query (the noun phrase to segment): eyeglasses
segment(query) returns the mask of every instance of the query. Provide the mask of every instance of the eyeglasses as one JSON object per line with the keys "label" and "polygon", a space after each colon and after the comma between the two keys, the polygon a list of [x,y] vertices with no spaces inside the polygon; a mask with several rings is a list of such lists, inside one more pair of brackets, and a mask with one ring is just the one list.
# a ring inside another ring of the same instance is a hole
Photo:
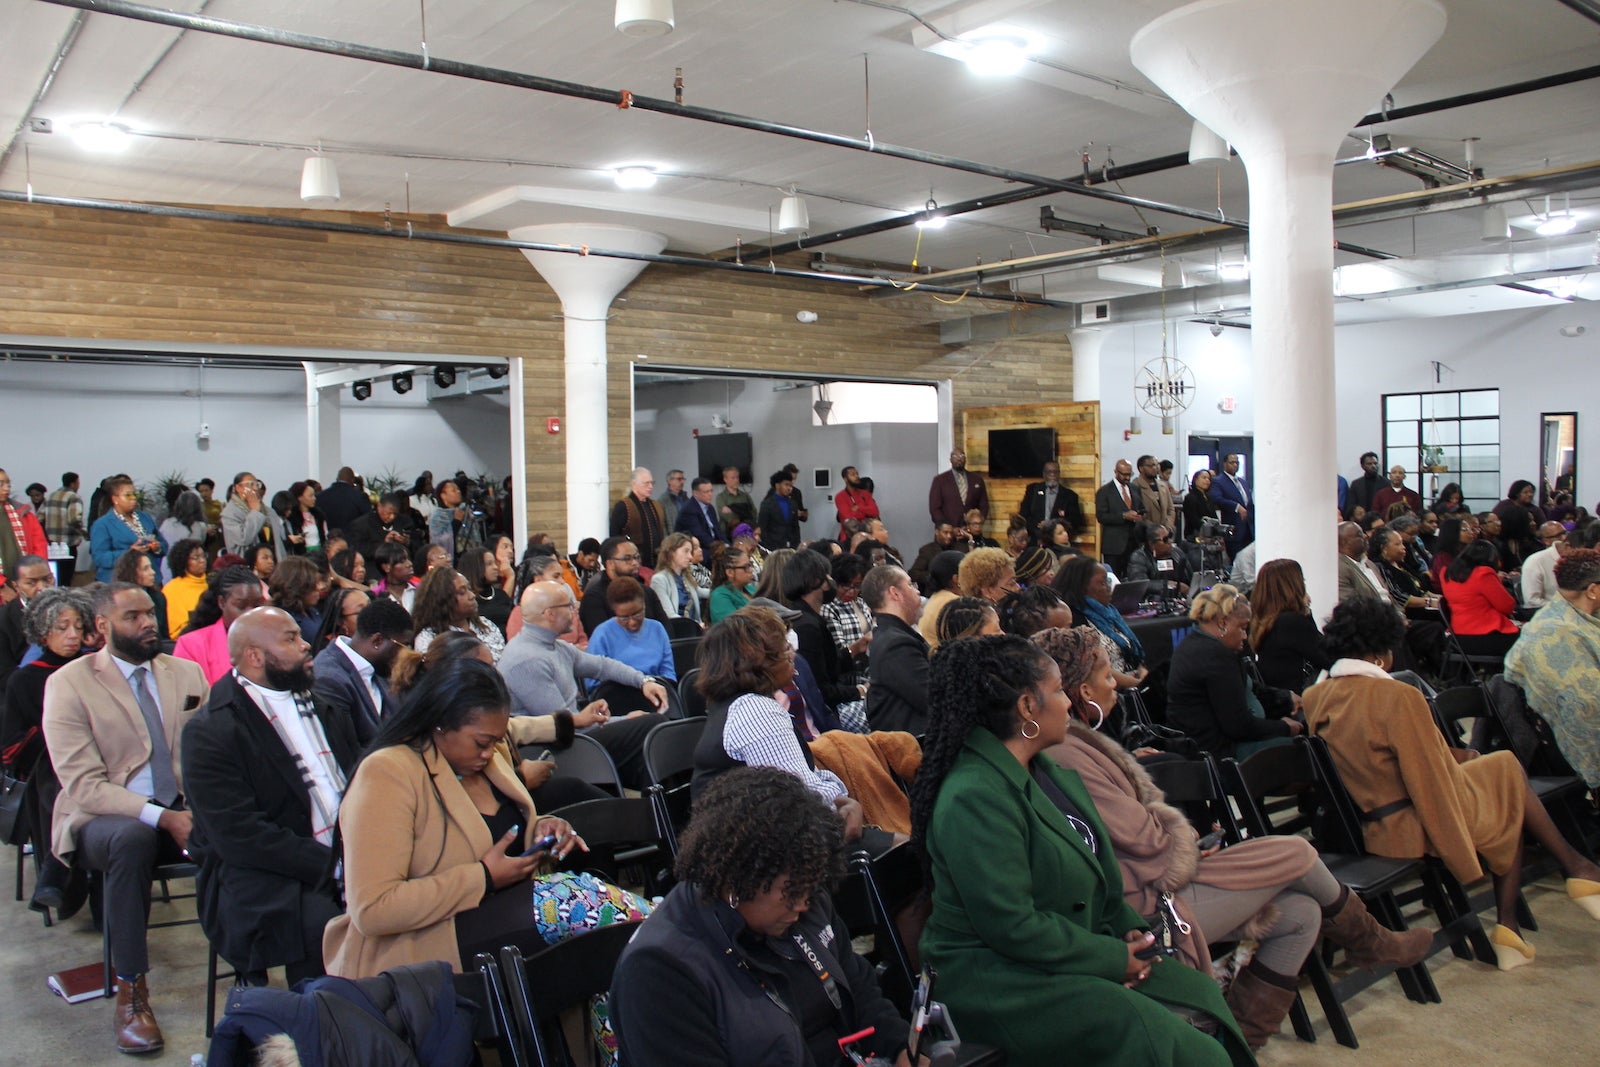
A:
{"label": "eyeglasses", "polygon": [[641,554],[636,553],[627,555],[619,555],[611,557],[611,561],[635,562],[641,559]]}

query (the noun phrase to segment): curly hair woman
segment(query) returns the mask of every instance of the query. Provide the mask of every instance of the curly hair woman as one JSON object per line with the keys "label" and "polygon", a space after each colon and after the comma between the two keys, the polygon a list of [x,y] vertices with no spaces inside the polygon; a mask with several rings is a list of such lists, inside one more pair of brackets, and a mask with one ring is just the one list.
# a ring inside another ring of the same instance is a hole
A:
{"label": "curly hair woman", "polygon": [[1334,945],[1346,946],[1352,966],[1412,966],[1431,949],[1432,933],[1420,929],[1397,933],[1378,925],[1360,899],[1334,878],[1307,839],[1268,835],[1202,851],[1195,830],[1183,812],[1170,805],[1142,766],[1117,741],[1096,731],[1117,696],[1107,654],[1091,628],[1043,630],[1032,638],[1058,665],[1073,712],[1065,741],[1046,754],[1080,776],[1110,834],[1122,872],[1124,899],[1171,943],[1171,954],[1206,974],[1212,969],[1206,931],[1219,940],[1252,939],[1259,943],[1252,959],[1231,984],[1226,999],[1253,1050],[1263,1047],[1294,1003],[1301,966],[1324,933]]}
{"label": "curly hair woman", "polygon": [[[1146,958],[1155,943],[1146,921],[1122,897],[1123,877],[1107,831],[1079,774],[1059,767],[1045,752],[1066,739],[1070,703],[1056,662],[1025,638],[1004,635],[951,642],[934,655],[930,673],[930,720],[922,765],[911,789],[913,840],[921,850],[932,894],[932,913],[921,940],[922,960],[940,972],[940,992],[965,1036],[1002,1048],[1013,1067],[1051,1067],[1069,1061],[1121,1067],[1244,1067],[1254,1061],[1213,979],[1175,962]],[[1173,1012],[1168,1004],[1216,1023],[1217,1037],[1210,1036]]]}
{"label": "curly hair woman", "polygon": [[749,767],[727,772],[698,797],[676,861],[678,884],[634,937],[618,962],[611,988],[611,1018],[620,1042],[620,1058],[631,1067],[676,1067],[683,1064],[760,1064],[764,1067],[799,1067],[840,1062],[838,1038],[872,1027],[875,1033],[854,1046],[858,1052],[910,1067],[904,1050],[909,1028],[877,986],[871,966],[852,951],[849,933],[834,914],[827,891],[840,874],[840,826],[830,807],[793,776],[770,768]]}
{"label": "curly hair woman", "polygon": [[1520,935],[1517,912],[1524,833],[1531,834],[1556,860],[1567,879],[1567,894],[1600,919],[1600,867],[1577,853],[1554,826],[1511,751],[1484,754],[1448,747],[1421,692],[1387,676],[1404,627],[1386,602],[1354,598],[1336,606],[1324,630],[1324,641],[1335,661],[1327,679],[1305,692],[1304,708],[1309,729],[1325,740],[1349,793],[1362,812],[1366,847],[1375,854],[1400,858],[1436,855],[1463,883],[1479,879],[1486,864],[1494,881],[1498,922],[1491,936],[1501,971],[1533,961],[1534,949]]}
{"label": "curly hair woman", "polygon": [[450,630],[472,633],[487,646],[496,662],[505,649],[505,638],[499,628],[479,614],[477,594],[466,577],[446,564],[430,570],[418,589],[412,614],[416,629],[412,647],[419,652],[426,652],[428,646],[438,635]]}

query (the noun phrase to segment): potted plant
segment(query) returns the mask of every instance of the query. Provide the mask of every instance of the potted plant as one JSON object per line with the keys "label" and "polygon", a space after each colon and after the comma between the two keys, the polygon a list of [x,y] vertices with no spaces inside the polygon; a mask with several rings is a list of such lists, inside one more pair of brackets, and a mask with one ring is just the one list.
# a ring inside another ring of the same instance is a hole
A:
{"label": "potted plant", "polygon": [[1420,451],[1422,472],[1433,474],[1447,473],[1449,469],[1448,465],[1445,461],[1445,451],[1442,446],[1434,445],[1423,445]]}

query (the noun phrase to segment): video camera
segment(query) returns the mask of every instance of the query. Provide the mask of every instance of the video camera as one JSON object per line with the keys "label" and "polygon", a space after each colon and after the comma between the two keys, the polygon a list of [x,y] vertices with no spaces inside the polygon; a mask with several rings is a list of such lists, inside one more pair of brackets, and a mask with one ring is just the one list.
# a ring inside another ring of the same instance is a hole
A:
{"label": "video camera", "polygon": [[1201,527],[1198,533],[1198,538],[1206,538],[1227,537],[1235,533],[1235,526],[1221,522],[1217,517],[1207,517],[1203,519]]}

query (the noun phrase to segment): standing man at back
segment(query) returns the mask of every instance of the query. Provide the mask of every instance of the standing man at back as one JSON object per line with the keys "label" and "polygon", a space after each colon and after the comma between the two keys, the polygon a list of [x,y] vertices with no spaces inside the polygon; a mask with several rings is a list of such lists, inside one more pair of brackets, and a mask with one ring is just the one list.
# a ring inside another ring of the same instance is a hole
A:
{"label": "standing man at back", "polygon": [[1175,506],[1171,489],[1160,479],[1158,461],[1151,455],[1140,456],[1137,463],[1139,474],[1138,486],[1141,500],[1141,510],[1147,524],[1163,526],[1170,532],[1176,528]]}
{"label": "standing man at back", "polygon": [[65,544],[72,550],[72,554],[58,562],[58,583],[64,587],[71,587],[75,570],[77,547],[88,536],[84,516],[84,503],[78,492],[80,483],[79,474],[67,471],[62,477],[61,487],[48,496],[42,508],[40,517],[49,542]]}
{"label": "standing man at back", "polygon": [[636,546],[646,566],[653,567],[663,540],[669,530],[661,504],[651,497],[654,485],[653,476],[647,468],[639,467],[632,472],[629,491],[613,506],[609,529],[612,537],[627,536]]}
{"label": "standing man at back", "polygon": [[343,466],[338,470],[335,482],[317,494],[317,506],[323,513],[327,528],[330,532],[337,529],[348,534],[354,521],[371,510],[372,506],[366,495],[356,484],[356,475],[351,467]]}
{"label": "standing man at back", "polygon": [[949,454],[950,468],[934,477],[929,489],[929,510],[932,523],[946,522],[955,527],[963,526],[965,511],[976,508],[987,520],[988,512],[988,499],[986,485],[982,477],[966,470],[967,455],[962,448],[956,448]]}
{"label": "standing man at back", "polygon": [[679,513],[689,504],[690,494],[685,490],[686,474],[680,469],[669,470],[667,478],[667,490],[659,500],[663,513],[665,531],[670,532],[675,531]]}
{"label": "standing man at back", "polygon": [[1045,522],[1054,520],[1066,523],[1074,535],[1082,531],[1084,519],[1080,501],[1076,493],[1060,483],[1060,466],[1055,460],[1043,465],[1041,482],[1027,484],[1019,511],[1026,520],[1030,534],[1036,534]]}
{"label": "standing man at back", "polygon": [[1129,554],[1136,545],[1133,534],[1136,526],[1143,518],[1131,484],[1133,469],[1127,460],[1119,460],[1114,464],[1114,479],[1104,484],[1096,493],[1096,516],[1101,528],[1101,543],[1102,559],[1119,574],[1125,573]]}
{"label": "standing man at back", "polygon": [[1254,541],[1253,525],[1254,503],[1250,491],[1243,478],[1239,477],[1240,457],[1231,452],[1223,457],[1222,470],[1212,483],[1208,496],[1218,508],[1220,519],[1234,526],[1234,532],[1224,539],[1230,558],[1246,545]]}
{"label": "standing man at back", "polygon": [[702,476],[694,479],[689,499],[679,511],[674,527],[674,532],[682,532],[698,539],[708,561],[715,542],[728,540],[713,501],[713,486],[710,480]]}
{"label": "standing man at back", "polygon": [[62,788],[55,807],[51,848],[61,860],[103,873],[103,902],[110,925],[111,962],[117,978],[114,1029],[118,1051],[132,1054],[160,1052],[165,1042],[150,1005],[145,974],[149,967],[146,931],[155,866],[184,860],[193,821],[183,799],[179,756],[181,731],[205,699],[208,687],[198,665],[162,654],[153,601],[140,586],[113,581],[101,588],[94,599],[95,627],[105,640],[103,650],[60,667],[46,688],[42,721],[47,745]]}

